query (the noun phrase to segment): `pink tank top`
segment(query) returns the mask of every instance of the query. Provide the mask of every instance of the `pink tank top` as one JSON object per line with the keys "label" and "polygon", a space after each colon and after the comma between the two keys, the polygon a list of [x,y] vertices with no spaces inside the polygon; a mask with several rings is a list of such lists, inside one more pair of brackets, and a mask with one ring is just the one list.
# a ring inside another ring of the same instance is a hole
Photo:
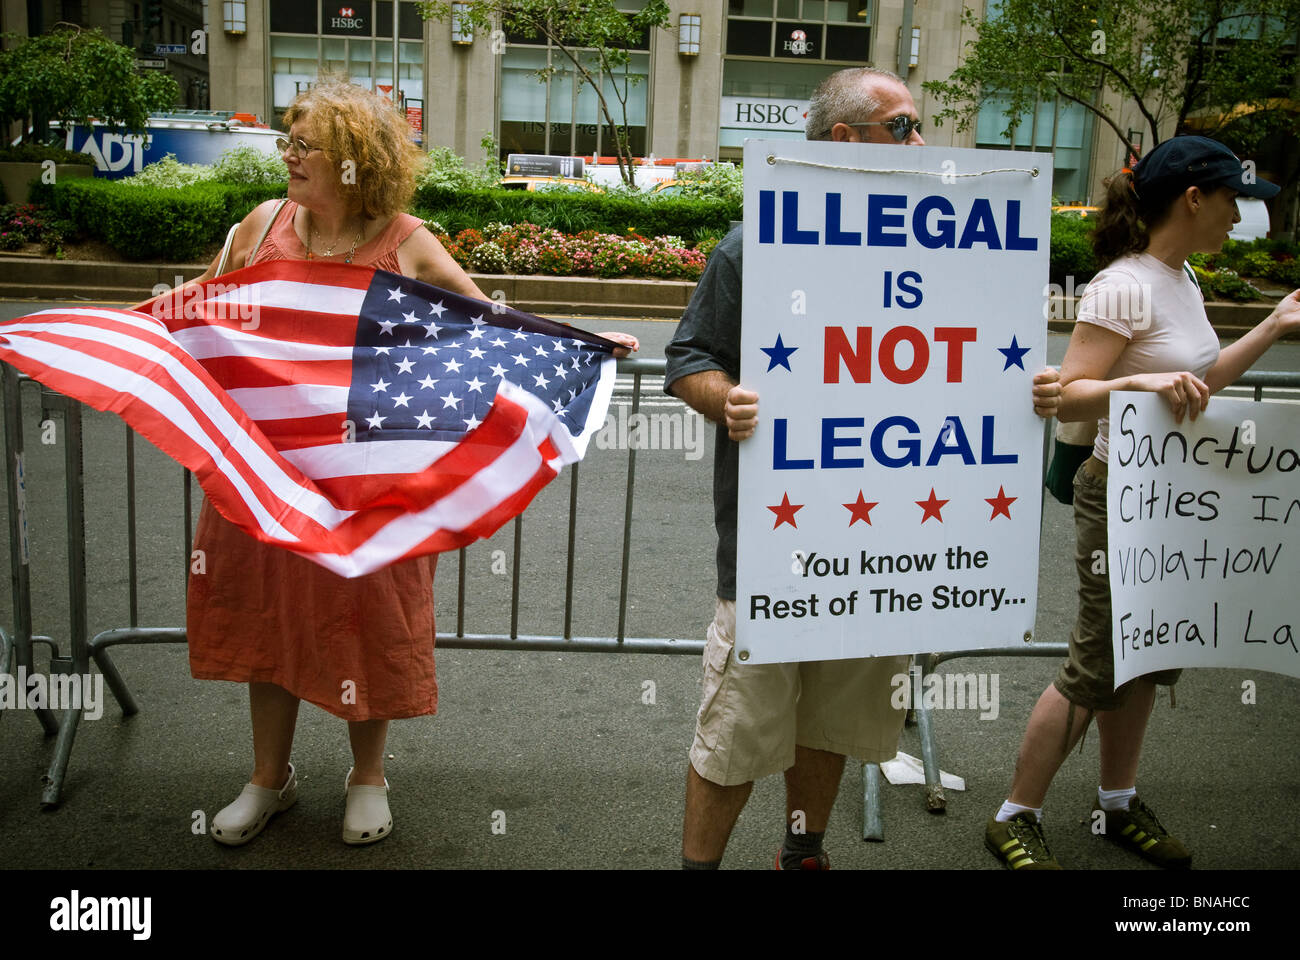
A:
{"label": "pink tank top", "polygon": [[[418,217],[401,212],[390,220],[386,227],[368,241],[357,248],[352,260],[354,264],[371,266],[395,273],[401,272],[396,250],[414,230],[423,225]],[[246,265],[272,260],[302,260],[307,258],[307,250],[294,230],[293,219],[299,205],[291,200],[284,203],[264,240],[246,261]],[[316,256],[312,259],[344,262],[348,253],[344,251],[331,257]]]}

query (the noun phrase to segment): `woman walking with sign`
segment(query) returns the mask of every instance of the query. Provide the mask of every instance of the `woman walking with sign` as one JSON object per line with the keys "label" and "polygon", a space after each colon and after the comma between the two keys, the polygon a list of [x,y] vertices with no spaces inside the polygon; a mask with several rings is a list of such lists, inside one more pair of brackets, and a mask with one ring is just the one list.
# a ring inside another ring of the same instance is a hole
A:
{"label": "woman walking with sign", "polygon": [[1113,177],[1092,238],[1102,269],[1081,296],[1075,328],[1061,368],[1060,421],[1099,420],[1093,454],[1076,472],[1074,487],[1079,608],[1067,660],[1037,702],[1024,735],[1009,797],[986,828],[986,847],[1010,869],[1061,869],[1045,840],[1042,827],[1044,797],[1058,769],[1095,714],[1100,740],[1100,782],[1094,811],[1101,811],[1102,835],[1150,861],[1168,868],[1188,868],[1192,856],[1136,793],[1137,767],[1157,685],[1174,685],[1180,670],[1147,674],[1114,689],[1111,600],[1105,568],[1107,545],[1106,490],[1109,394],[1116,390],[1154,392],[1166,399],[1177,423],[1203,412],[1211,395],[1236,380],[1283,334],[1300,329],[1300,289],[1292,293],[1254,330],[1223,350],[1206,316],[1201,293],[1186,259],[1192,252],[1218,252],[1238,217],[1235,200],[1238,195],[1268,199],[1280,189],[1249,174],[1242,162],[1221,143],[1202,137],[1182,136],[1163,142],[1139,163]]}

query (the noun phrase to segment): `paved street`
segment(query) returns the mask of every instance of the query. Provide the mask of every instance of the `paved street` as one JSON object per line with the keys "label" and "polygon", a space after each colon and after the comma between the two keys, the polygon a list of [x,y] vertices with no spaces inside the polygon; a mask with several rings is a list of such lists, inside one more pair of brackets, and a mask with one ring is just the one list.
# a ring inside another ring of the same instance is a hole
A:
{"label": "paved street", "polygon": [[[15,867],[675,868],[678,864],[685,758],[698,702],[701,669],[698,657],[444,650],[438,653],[439,715],[394,723],[388,741],[394,835],[373,848],[349,849],[339,839],[348,751],[344,723],[312,706],[302,707],[294,756],[301,783],[299,803],[247,849],[226,849],[191,830],[196,810],[210,816],[237,794],[252,764],[246,691],[240,686],[191,680],[183,645],[116,649],[113,656],[142,708],[125,722],[110,697],[101,719],[81,723],[61,809],[40,811],[40,779],[53,749],[30,714],[0,713],[0,861]],[[1162,695],[1151,723],[1139,789],[1195,853],[1197,868],[1300,868],[1300,836],[1293,811],[1300,796],[1298,681],[1235,670],[1196,670],[1185,673],[1174,710]],[[885,843],[861,842],[861,777],[850,763],[826,843],[836,868],[998,870],[982,843],[984,823],[1003,798],[1028,712],[1058,666],[1053,659],[958,660],[947,669],[996,673],[1000,678],[1000,715],[982,722],[971,710],[935,714],[942,767],[967,779],[965,792],[951,792],[946,816],[925,813],[922,786],[884,786]],[[711,427],[697,461],[682,450],[643,450],[638,457],[626,635],[700,640],[712,609]],[[115,417],[87,412],[85,456],[90,632],[128,624],[123,451],[125,429]],[[612,636],[617,627],[626,452],[592,449],[580,470],[574,635]],[[182,469],[142,442],[137,445],[141,625],[184,625]],[[35,630],[65,645],[68,629],[60,445],[41,446],[37,388],[24,389]],[[546,489],[524,516],[519,631],[528,635],[562,633],[567,475]],[[1097,740],[1094,729],[1059,774],[1047,803],[1048,837],[1066,867],[1152,870],[1090,834],[1086,821],[1096,788]],[[1074,610],[1071,511],[1048,499],[1043,524],[1037,633],[1040,640],[1066,640]],[[467,633],[509,630],[510,575],[514,534],[511,527],[467,551]],[[767,868],[782,835],[783,789],[775,776],[759,783],[728,847],[725,868]],[[674,324],[609,320],[590,328],[630,330],[642,339],[642,357],[661,357]],[[440,630],[455,629],[456,559],[445,555],[439,564],[436,608]],[[1263,366],[1300,370],[1300,345],[1276,349]],[[681,411],[648,377],[646,398],[660,413]],[[0,318],[9,319],[49,305],[0,301]],[[0,625],[12,629],[11,597],[0,595]],[[1242,680],[1257,682],[1257,703],[1242,705]],[[1048,360],[1059,363],[1066,338],[1052,336]],[[902,749],[919,754],[914,730],[906,730]],[[505,833],[493,833],[495,811],[504,812]],[[653,681],[654,703],[642,702],[647,681]]]}

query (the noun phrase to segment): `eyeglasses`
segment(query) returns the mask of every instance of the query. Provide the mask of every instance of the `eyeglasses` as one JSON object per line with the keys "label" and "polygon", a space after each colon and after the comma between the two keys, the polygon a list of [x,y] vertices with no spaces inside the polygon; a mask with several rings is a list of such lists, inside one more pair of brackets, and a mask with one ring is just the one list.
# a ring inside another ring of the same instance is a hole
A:
{"label": "eyeglasses", "polygon": [[900,115],[890,120],[884,121],[860,122],[846,123],[845,126],[858,127],[880,125],[888,127],[895,141],[901,143],[906,141],[914,130],[919,135],[923,122],[919,119],[914,120],[906,115]]}
{"label": "eyeglasses", "polygon": [[282,137],[275,139],[275,144],[278,150],[282,153],[292,148],[294,155],[301,159],[307,156],[311,151],[322,149],[308,145],[302,138],[295,138],[292,140]]}

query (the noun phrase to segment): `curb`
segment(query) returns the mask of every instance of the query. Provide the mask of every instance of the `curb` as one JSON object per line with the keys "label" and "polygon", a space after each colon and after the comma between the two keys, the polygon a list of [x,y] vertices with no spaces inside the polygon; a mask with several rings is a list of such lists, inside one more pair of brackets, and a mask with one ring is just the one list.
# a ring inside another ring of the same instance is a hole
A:
{"label": "curb", "polygon": [[[669,280],[469,274],[489,296],[518,309],[544,316],[675,320],[681,316],[695,288],[695,282]],[[158,264],[57,260],[24,254],[0,253],[0,262],[5,268],[0,280],[0,298],[60,301],[75,300],[135,303],[148,297],[157,284],[173,285],[201,274],[207,264]],[[1210,302],[1206,304],[1207,315],[1218,336],[1231,339],[1242,336],[1270,314],[1273,304]],[[1055,297],[1049,303],[1049,331],[1070,334],[1078,298]],[[1289,335],[1285,341],[1300,341],[1300,335]]]}

